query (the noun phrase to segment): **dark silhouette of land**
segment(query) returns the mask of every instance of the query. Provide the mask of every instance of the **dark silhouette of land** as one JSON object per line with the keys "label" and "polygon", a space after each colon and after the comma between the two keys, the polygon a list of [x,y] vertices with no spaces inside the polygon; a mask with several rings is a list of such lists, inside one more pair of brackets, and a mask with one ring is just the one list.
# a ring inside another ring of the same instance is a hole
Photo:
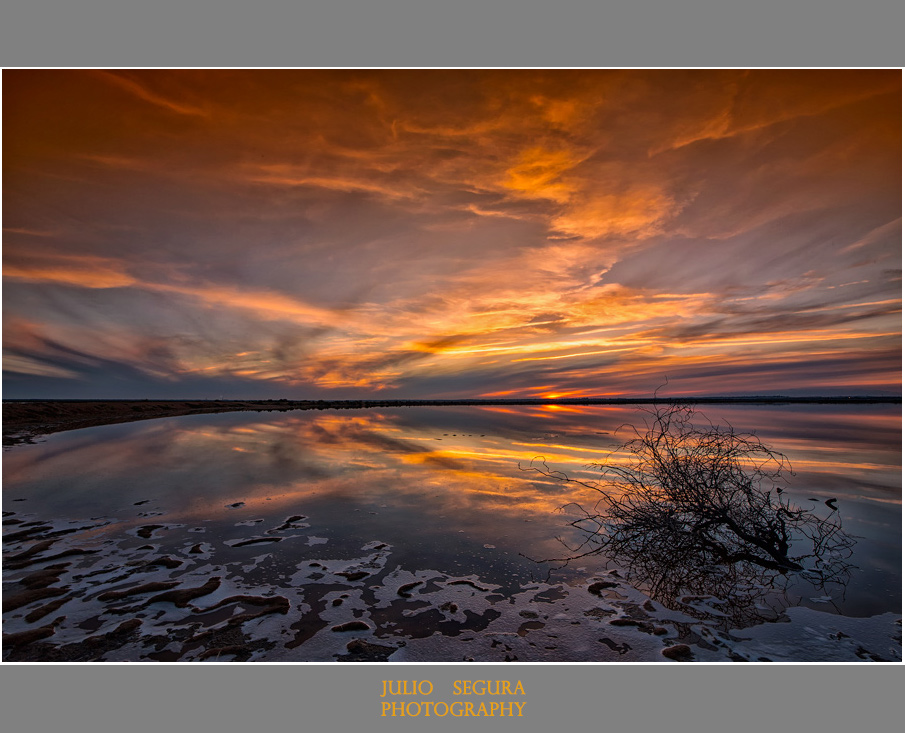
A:
{"label": "dark silhouette of land", "polygon": [[504,399],[344,400],[56,400],[31,399],[4,400],[2,419],[3,446],[32,442],[37,436],[87,427],[165,417],[245,411],[275,411],[437,406],[500,406],[591,405],[685,404],[901,404],[901,397],[874,396],[824,397],[789,397],[783,396],[651,398],[563,398],[557,399],[523,398]]}

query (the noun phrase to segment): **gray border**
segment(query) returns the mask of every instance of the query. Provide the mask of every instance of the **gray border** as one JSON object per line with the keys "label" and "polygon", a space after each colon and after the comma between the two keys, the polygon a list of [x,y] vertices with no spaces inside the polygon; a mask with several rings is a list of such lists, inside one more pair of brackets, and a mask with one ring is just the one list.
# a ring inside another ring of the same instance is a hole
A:
{"label": "gray border", "polygon": [[[290,665],[246,667],[226,665],[217,669],[131,665],[128,672],[119,665],[67,668],[34,665],[3,669],[3,723],[17,733],[75,730],[102,733],[158,733],[161,729],[198,733],[243,733],[247,731],[370,731],[377,733],[408,731],[440,733],[486,730],[548,732],[564,727],[632,733],[679,729],[715,733],[760,733],[772,727],[810,733],[860,730],[895,731],[904,670],[883,665],[870,668],[752,665],[733,665],[731,674],[724,666],[676,665],[656,671],[646,665],[572,666],[508,665],[367,665],[355,667]],[[406,698],[406,705],[423,701],[441,702],[472,701],[475,711],[480,702],[523,702],[522,717],[382,717],[382,680],[401,678],[432,681],[432,695]],[[521,682],[526,694],[504,698],[455,695],[455,679],[504,679]]]}
{"label": "gray border", "polygon": [[[802,733],[864,729],[893,731],[903,678],[901,665],[732,665],[625,665],[210,665],[202,670],[183,665],[4,665],[0,670],[0,714],[10,729],[22,733],[67,730],[141,733],[168,729],[223,733],[267,729],[292,731],[503,730],[550,731],[564,725],[631,733],[682,726],[706,733],[754,733],[776,724]],[[905,16],[901,3],[870,0],[839,7],[837,3],[766,0],[729,6],[725,0],[608,2],[432,2],[424,0],[259,3],[162,1],[124,6],[123,0],[6,0],[0,25],[0,64],[7,66],[612,66],[899,66],[902,62],[900,32]],[[522,679],[526,688],[526,717],[512,721],[472,719],[392,720],[379,717],[381,679],[431,679],[439,696],[456,679]]]}
{"label": "gray border", "polygon": [[905,5],[888,0],[862,0],[854,4],[828,0],[765,0],[733,3],[728,0],[565,0],[547,3],[528,0],[315,0],[239,2],[235,0],[162,0],[127,3],[123,0],[5,0],[0,27],[0,64],[7,66],[415,66],[879,66],[894,67],[902,63],[901,27],[905,27]]}

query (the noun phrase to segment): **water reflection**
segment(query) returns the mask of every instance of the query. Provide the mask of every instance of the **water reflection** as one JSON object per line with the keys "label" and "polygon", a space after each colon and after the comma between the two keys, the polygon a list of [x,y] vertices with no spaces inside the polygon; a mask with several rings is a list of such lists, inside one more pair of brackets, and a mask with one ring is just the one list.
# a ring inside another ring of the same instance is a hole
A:
{"label": "water reflection", "polygon": [[843,530],[835,498],[826,499],[822,508],[802,507],[792,502],[778,484],[787,487],[791,471],[786,457],[764,444],[756,435],[737,431],[728,424],[717,425],[689,406],[667,405],[642,410],[642,420],[627,431],[631,437],[606,460],[595,465],[602,477],[596,482],[577,481],[543,463],[526,469],[545,477],[588,488],[597,494],[594,504],[573,504],[568,507],[580,515],[570,524],[585,535],[581,545],[569,548],[566,563],[592,556],[608,557],[628,574],[628,580],[668,608],[685,611],[695,618],[717,621],[724,628],[741,628],[762,620],[774,620],[786,602],[789,583],[795,578],[811,584],[814,591],[843,591],[853,567],[849,561],[857,540]]}
{"label": "water reflection", "polygon": [[[4,507],[46,518],[109,517],[116,521],[98,532],[129,532],[150,522],[204,526],[225,541],[244,536],[235,526],[238,521],[272,520],[278,524],[290,515],[302,514],[335,555],[376,539],[391,543],[408,569],[433,568],[452,573],[472,573],[504,585],[547,574],[524,557],[553,557],[561,550],[555,538],[575,539],[558,508],[588,499],[584,489],[524,473],[517,467],[539,457],[575,478],[594,478],[588,464],[602,459],[623,440],[616,428],[637,418],[633,408],[465,407],[268,414],[230,414],[187,417],[102,427],[51,436],[44,443],[7,450],[4,457]],[[861,537],[853,560],[859,568],[838,608],[847,614],[866,615],[900,608],[900,421],[897,408],[816,406],[770,408],[745,406],[707,410],[712,420],[726,419],[740,430],[755,430],[767,443],[788,454],[797,475],[789,491],[797,500],[837,498],[846,529]],[[695,595],[726,595],[721,588],[700,586],[714,579],[675,566],[660,575],[702,588]],[[738,576],[721,579],[743,596],[763,579]],[[601,557],[568,572],[591,575],[606,565]],[[825,607],[805,594],[791,601]],[[253,546],[237,549],[250,555],[262,550]]]}

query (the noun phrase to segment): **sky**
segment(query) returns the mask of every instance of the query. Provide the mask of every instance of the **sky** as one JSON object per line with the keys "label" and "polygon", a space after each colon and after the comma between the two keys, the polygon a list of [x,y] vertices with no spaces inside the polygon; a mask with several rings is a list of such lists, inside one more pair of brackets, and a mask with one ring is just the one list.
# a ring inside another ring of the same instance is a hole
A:
{"label": "sky", "polygon": [[5,398],[267,398],[648,397],[668,379],[668,396],[901,394],[902,78],[900,70],[272,70],[11,70],[3,72],[3,393]]}

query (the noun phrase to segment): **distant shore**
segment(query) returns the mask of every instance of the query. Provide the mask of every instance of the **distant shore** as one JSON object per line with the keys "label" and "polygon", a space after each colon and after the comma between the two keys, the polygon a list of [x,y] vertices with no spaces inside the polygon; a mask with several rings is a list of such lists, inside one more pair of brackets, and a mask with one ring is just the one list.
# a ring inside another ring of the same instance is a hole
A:
{"label": "distant shore", "polygon": [[812,397],[761,396],[753,397],[716,397],[679,398],[569,398],[551,399],[529,398],[500,399],[360,400],[140,400],[48,400],[32,399],[4,400],[2,418],[3,446],[32,442],[38,436],[81,428],[165,417],[245,411],[275,411],[437,406],[509,406],[674,404],[901,404],[903,398],[882,396]]}

